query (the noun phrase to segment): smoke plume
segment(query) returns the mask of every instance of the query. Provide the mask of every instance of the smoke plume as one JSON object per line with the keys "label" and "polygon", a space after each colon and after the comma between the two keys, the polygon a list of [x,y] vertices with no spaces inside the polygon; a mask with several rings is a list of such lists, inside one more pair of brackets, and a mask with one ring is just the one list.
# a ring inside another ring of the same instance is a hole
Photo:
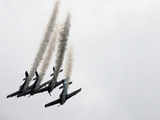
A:
{"label": "smoke plume", "polygon": [[47,51],[44,61],[43,61],[40,75],[40,80],[43,80],[43,78],[47,70],[52,57],[53,53],[55,49],[56,44],[56,40],[58,32],[55,30],[54,34],[53,32],[53,37],[49,43],[48,51]]}
{"label": "smoke plume", "polygon": [[65,57],[67,57],[65,61],[65,72],[64,70],[65,74],[65,78],[67,78],[68,83],[71,77],[73,64],[73,51],[72,47],[68,47],[70,48],[67,50],[67,56]]}
{"label": "smoke plume", "polygon": [[41,61],[43,57],[47,47],[52,33],[55,25],[56,20],[58,13],[59,4],[58,0],[55,4],[51,17],[48,23],[46,32],[45,33],[44,38],[41,43],[40,46],[40,47],[36,56],[34,62],[30,71],[30,77],[29,81],[33,78],[35,70],[37,70],[38,66],[39,66]]}
{"label": "smoke plume", "polygon": [[63,63],[64,56],[67,45],[68,38],[69,34],[70,24],[70,15],[68,14],[67,18],[64,24],[64,27],[60,33],[60,35],[58,47],[56,59],[56,64],[55,69],[56,67],[55,76],[55,80],[57,80],[59,71],[60,70]]}

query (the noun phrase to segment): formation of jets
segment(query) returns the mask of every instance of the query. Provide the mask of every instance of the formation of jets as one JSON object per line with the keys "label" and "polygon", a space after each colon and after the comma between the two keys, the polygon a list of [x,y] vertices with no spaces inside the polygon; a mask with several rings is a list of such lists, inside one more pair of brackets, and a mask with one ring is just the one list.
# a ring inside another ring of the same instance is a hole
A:
{"label": "formation of jets", "polygon": [[[51,79],[46,82],[45,82],[41,84],[40,83],[40,79],[39,75],[37,71],[35,73],[35,78],[33,80],[34,82],[30,85],[29,86],[26,84],[29,79],[30,76],[29,75],[27,71],[25,71],[25,78],[22,80],[24,80],[23,84],[19,87],[19,90],[7,96],[7,98],[10,98],[16,96],[18,99],[18,97],[22,97],[28,95],[32,96],[33,95],[45,92],[48,92],[50,96],[51,94],[51,92],[60,85],[59,89],[63,89],[62,90],[61,94],[60,94],[58,99],[45,105],[45,107],[47,107],[57,104],[63,105],[66,101],[67,100],[81,91],[81,88],[70,93],[68,93],[68,86],[73,83],[72,82],[68,82],[67,78],[65,79],[61,79],[63,80],[57,81],[55,78],[55,69],[53,66],[53,73],[49,76],[51,76]],[[63,71],[62,68],[59,72],[59,73]],[[63,86],[60,86],[61,84]]]}
{"label": "formation of jets", "polygon": [[[73,83],[69,81],[71,77],[72,69],[72,53],[71,46],[68,52],[67,60],[64,72],[65,70],[65,79],[60,80],[56,80],[58,79],[59,72],[60,73],[64,71],[60,68],[62,67],[65,56],[65,52],[67,48],[67,43],[69,34],[70,26],[70,13],[67,14],[63,27],[60,26],[62,25],[56,25],[57,18],[59,6],[59,1],[56,1],[54,7],[51,17],[48,22],[46,31],[44,35],[44,38],[41,43],[37,54],[31,68],[30,73],[30,75],[26,70],[25,73],[25,78],[23,79],[23,83],[16,92],[13,93],[8,95],[7,98],[15,97],[20,98],[18,97],[23,97],[28,95],[30,96],[34,96],[34,95],[46,92],[50,95],[51,95],[51,93],[55,88],[59,87],[59,90],[62,90],[59,96],[59,98],[45,105],[45,107],[48,107],[57,104],[63,105],[66,101],[77,94],[81,91],[81,88],[78,89],[70,93],[68,93],[68,86],[72,84]],[[43,83],[41,83],[51,60],[56,44],[57,44],[56,66],[57,67],[53,67],[53,73],[49,76],[52,78]],[[42,68],[39,75],[37,71],[38,67],[42,63]],[[42,60],[44,57],[43,62]],[[35,78],[32,77],[36,76],[35,77]]]}

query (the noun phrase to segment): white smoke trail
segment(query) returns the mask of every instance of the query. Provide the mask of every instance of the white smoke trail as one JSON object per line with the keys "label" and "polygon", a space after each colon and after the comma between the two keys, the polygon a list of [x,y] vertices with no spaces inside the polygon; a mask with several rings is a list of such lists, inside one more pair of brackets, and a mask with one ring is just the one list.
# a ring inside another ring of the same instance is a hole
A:
{"label": "white smoke trail", "polygon": [[47,29],[45,33],[44,38],[41,43],[40,46],[40,47],[36,56],[34,62],[30,71],[30,75],[29,73],[30,77],[29,76],[30,80],[29,78],[28,83],[29,85],[29,81],[33,78],[35,70],[37,70],[38,66],[39,66],[41,61],[43,57],[45,52],[48,45],[48,43],[49,41],[54,28],[56,20],[58,13],[59,5],[59,1],[56,1],[51,17],[47,26]]}
{"label": "white smoke trail", "polygon": [[64,76],[65,76],[66,79],[67,77],[67,82],[69,82],[71,78],[72,71],[73,65],[73,51],[72,47],[69,47],[68,51],[67,49],[67,54],[65,62],[65,71],[63,72],[65,72]]}
{"label": "white smoke trail", "polygon": [[60,32],[60,35],[58,47],[56,59],[56,64],[55,69],[56,67],[55,76],[55,80],[57,80],[59,71],[60,70],[63,63],[65,51],[67,46],[68,36],[69,36],[70,22],[70,14],[68,14],[66,21],[65,21],[63,30]]}
{"label": "white smoke trail", "polygon": [[43,61],[41,70],[40,75],[40,80],[43,80],[43,78],[47,70],[52,57],[55,49],[57,36],[58,32],[58,31],[55,30],[54,34],[53,32],[53,37],[49,43],[48,50],[45,57],[44,61]]}

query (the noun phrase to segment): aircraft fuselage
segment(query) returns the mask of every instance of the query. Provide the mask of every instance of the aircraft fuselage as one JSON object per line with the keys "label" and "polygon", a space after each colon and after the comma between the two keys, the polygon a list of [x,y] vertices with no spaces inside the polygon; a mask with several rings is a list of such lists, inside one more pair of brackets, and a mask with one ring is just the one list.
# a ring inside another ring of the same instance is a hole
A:
{"label": "aircraft fuselage", "polygon": [[68,93],[68,86],[66,81],[64,81],[63,84],[63,90],[61,94],[60,95],[60,104],[62,105],[66,102]]}

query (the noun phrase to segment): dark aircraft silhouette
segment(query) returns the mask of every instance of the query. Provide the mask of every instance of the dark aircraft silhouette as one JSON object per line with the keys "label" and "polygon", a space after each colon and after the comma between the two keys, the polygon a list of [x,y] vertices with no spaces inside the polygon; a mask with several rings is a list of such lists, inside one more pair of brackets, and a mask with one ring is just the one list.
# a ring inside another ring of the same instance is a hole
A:
{"label": "dark aircraft silhouette", "polygon": [[22,92],[26,91],[26,81],[28,80],[29,76],[28,72],[26,70],[25,72],[25,76],[24,80],[23,78],[24,82],[20,87],[19,91],[23,91]]}
{"label": "dark aircraft silhouette", "polygon": [[24,82],[20,87],[19,90],[7,96],[7,98],[13,97],[19,94],[24,93],[27,89],[26,84],[29,77],[29,75],[27,71],[25,71],[25,76],[24,80],[23,78]]}
{"label": "dark aircraft silhouette", "polygon": [[36,77],[32,80],[35,80],[35,82],[34,82],[32,87],[31,90],[30,94],[33,95],[34,93],[35,92],[39,90],[40,88],[40,80],[41,82],[39,75],[37,71],[35,73]]}
{"label": "dark aircraft silhouette", "polygon": [[57,104],[63,105],[66,101],[67,100],[73,96],[77,94],[81,91],[81,88],[69,94],[68,93],[68,84],[66,80],[65,81],[64,83],[63,81],[63,89],[59,97],[60,98],[56,100],[45,105],[45,107],[47,107]]}
{"label": "dark aircraft silhouette", "polygon": [[32,80],[36,80],[35,81],[32,85],[28,87],[27,91],[24,92],[17,95],[17,97],[20,97],[28,95],[28,94],[33,95],[34,95],[34,93],[38,92],[40,89],[41,88],[45,86],[50,82],[48,81],[46,82],[41,85],[40,84],[40,80],[38,72],[36,71],[35,73],[36,77]]}
{"label": "dark aircraft silhouette", "polygon": [[[37,92],[35,94],[44,92],[48,92],[50,96],[51,94],[51,93],[53,90],[54,89],[60,85],[65,81],[63,80],[62,80],[58,82],[56,81],[55,80],[53,84],[51,80],[47,87],[45,87],[41,89]],[[62,89],[64,87],[62,86],[58,89]],[[68,83],[69,85],[73,83],[71,82]],[[52,85],[53,85],[53,86],[52,87]]]}
{"label": "dark aircraft silhouette", "polygon": [[[55,74],[56,70],[54,66],[53,68],[53,73],[50,75],[52,78],[47,87],[45,88],[43,88],[45,89],[41,91],[45,91],[44,90],[46,91],[46,89],[51,96],[51,94],[52,90],[60,85],[64,82],[63,80],[59,81],[57,81],[56,77],[55,79]],[[59,72],[59,73],[63,71],[62,68]]]}
{"label": "dark aircraft silhouette", "polygon": [[[33,93],[35,94],[44,92],[48,92],[51,96],[51,93],[53,90],[54,89],[60,85],[64,82],[64,80],[58,81],[56,80],[55,75],[55,69],[53,66],[53,72],[50,76],[53,78],[50,80],[46,82],[48,83],[43,83],[48,86],[42,88],[35,92]],[[63,70],[62,69],[58,72],[62,72]],[[71,82],[70,83],[71,85]]]}
{"label": "dark aircraft silhouette", "polygon": [[[50,94],[52,90],[64,82],[63,80],[59,81],[60,82],[55,81],[55,77],[54,72],[55,74],[55,69],[53,66],[53,73],[49,76],[52,76],[52,79],[46,82],[41,85],[40,86],[40,82],[38,72],[35,72],[36,76],[35,80],[34,78],[35,81],[32,86],[30,86],[28,90],[24,93],[17,95],[17,97],[20,97],[28,95],[28,94],[33,95],[44,92],[48,91],[49,94],[52,95]],[[62,72],[63,70],[62,69],[58,72]]]}
{"label": "dark aircraft silhouette", "polygon": [[31,85],[31,87],[30,85],[26,91],[22,92],[19,94],[18,93],[17,97],[27,96],[26,95],[32,92],[38,87],[39,87],[38,84],[39,80],[39,76],[37,71],[35,72],[36,78],[32,79],[36,81]]}

